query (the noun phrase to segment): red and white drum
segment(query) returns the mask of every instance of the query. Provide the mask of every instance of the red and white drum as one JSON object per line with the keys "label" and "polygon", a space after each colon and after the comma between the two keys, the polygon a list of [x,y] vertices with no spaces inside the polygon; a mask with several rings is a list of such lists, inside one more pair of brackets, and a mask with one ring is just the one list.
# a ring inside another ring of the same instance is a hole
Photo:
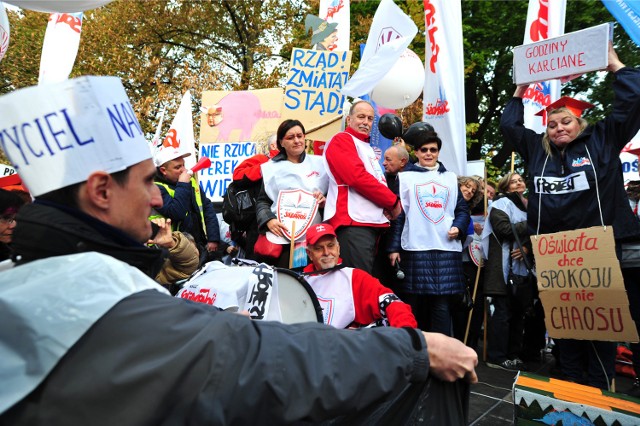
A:
{"label": "red and white drum", "polygon": [[323,322],[322,312],[317,297],[307,282],[296,273],[286,269],[274,268],[264,264],[253,266],[226,266],[220,262],[214,261],[207,264],[187,281],[175,297],[208,304],[234,312],[247,309],[252,319],[261,320],[272,320],[290,324],[304,322]]}

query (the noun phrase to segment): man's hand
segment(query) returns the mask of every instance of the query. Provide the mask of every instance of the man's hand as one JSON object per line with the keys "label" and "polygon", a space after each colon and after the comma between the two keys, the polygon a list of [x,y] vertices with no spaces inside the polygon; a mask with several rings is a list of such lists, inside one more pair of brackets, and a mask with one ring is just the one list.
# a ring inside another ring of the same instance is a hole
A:
{"label": "man's hand", "polygon": [[160,228],[154,239],[148,240],[147,244],[155,244],[162,247],[169,249],[173,248],[177,242],[173,238],[172,234],[171,223],[171,219],[159,218],[150,220],[154,223]]}
{"label": "man's hand", "polygon": [[478,361],[476,352],[471,348],[465,345],[460,341],[440,333],[433,333],[423,332],[427,345],[427,351],[429,356],[430,372],[436,377],[442,380],[451,382],[459,379],[463,379],[470,383],[477,383],[478,379],[475,369],[477,365]]}
{"label": "man's hand", "polygon": [[190,182],[191,176],[188,172],[187,168],[186,170],[185,168],[182,173],[180,175],[178,179],[178,182],[182,182],[186,183]]}
{"label": "man's hand", "polygon": [[399,216],[402,211],[402,207],[400,202],[397,202],[391,211],[386,209],[383,211],[385,217],[389,220],[394,220]]}
{"label": "man's hand", "polygon": [[218,242],[207,242],[207,244],[206,248],[207,252],[213,252],[217,251],[218,246]]}

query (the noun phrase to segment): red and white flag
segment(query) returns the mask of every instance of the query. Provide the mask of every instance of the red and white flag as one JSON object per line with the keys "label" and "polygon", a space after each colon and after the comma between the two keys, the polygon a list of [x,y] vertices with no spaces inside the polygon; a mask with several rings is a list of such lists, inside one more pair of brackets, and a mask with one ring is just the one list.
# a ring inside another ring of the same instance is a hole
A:
{"label": "red and white flag", "polygon": [[424,0],[426,37],[425,82],[423,97],[423,120],[432,125],[443,142],[439,159],[448,170],[460,175],[466,175],[466,131],[465,126],[464,71],[461,4],[460,0]]}
{"label": "red and white flag", "polygon": [[197,161],[195,149],[195,141],[193,128],[192,105],[190,92],[188,89],[184,94],[177,112],[165,137],[165,141],[169,141],[172,144],[178,144],[181,152],[186,153],[192,154],[185,158],[185,168],[190,169],[195,165]]}
{"label": "red and white flag", "polygon": [[[523,45],[559,36],[564,34],[566,4],[566,0],[529,0],[529,4]],[[546,125],[542,117],[533,115],[552,103],[560,97],[561,84],[559,80],[551,80],[530,85],[523,98],[524,110],[524,123],[526,127],[540,133],[545,131]]]}
{"label": "red and white flag", "polygon": [[79,46],[82,23],[82,12],[78,13],[52,13],[49,18],[44,40],[40,65],[39,80],[38,84],[53,83],[61,82],[68,79],[73,67]]}
{"label": "red and white flag", "polygon": [[350,50],[350,0],[321,0],[319,8],[319,17],[330,23],[334,22],[338,24],[337,28],[337,39],[335,43],[336,48],[331,50],[346,51]]}

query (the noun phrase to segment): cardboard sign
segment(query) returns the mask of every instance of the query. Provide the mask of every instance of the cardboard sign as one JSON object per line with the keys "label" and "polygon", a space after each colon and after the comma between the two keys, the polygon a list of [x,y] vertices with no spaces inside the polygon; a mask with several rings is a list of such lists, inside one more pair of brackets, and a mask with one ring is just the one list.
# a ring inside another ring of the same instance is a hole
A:
{"label": "cardboard sign", "polygon": [[278,88],[243,91],[204,91],[202,97],[200,143],[204,144],[220,142],[252,142],[263,141],[276,132],[278,126],[282,120],[281,114],[282,102],[282,89]]}
{"label": "cardboard sign", "polygon": [[206,196],[214,202],[221,201],[227,187],[232,180],[233,173],[238,164],[255,154],[255,143],[251,142],[235,142],[233,143],[201,144],[199,158],[208,157],[212,162],[211,167],[198,171],[198,180],[202,185]]}
{"label": "cardboard sign", "polygon": [[[283,119],[299,119],[304,125],[309,139],[327,141],[340,130],[340,122],[338,118],[342,116],[344,97],[340,91],[348,81],[351,57],[351,51],[322,51],[294,48],[292,54],[284,97],[282,113]],[[325,132],[317,132],[327,127]]]}
{"label": "cardboard sign", "polygon": [[540,235],[531,238],[536,261],[536,269],[539,293],[545,312],[545,322],[549,335],[554,338],[568,338],[588,340],[634,342],[638,341],[637,330],[630,314],[628,301],[619,264],[615,252],[615,246],[612,227],[597,227]]}
{"label": "cardboard sign", "polygon": [[520,85],[561,78],[592,71],[605,69],[608,64],[608,43],[612,36],[612,24],[608,23],[537,42],[515,47],[514,51],[513,76],[515,84]]}

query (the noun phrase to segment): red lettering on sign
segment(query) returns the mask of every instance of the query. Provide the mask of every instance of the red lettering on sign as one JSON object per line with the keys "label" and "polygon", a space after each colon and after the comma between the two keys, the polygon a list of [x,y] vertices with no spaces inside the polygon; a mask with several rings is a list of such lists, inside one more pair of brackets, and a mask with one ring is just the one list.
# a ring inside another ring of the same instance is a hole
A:
{"label": "red lettering on sign", "polygon": [[431,48],[432,55],[430,59],[430,69],[432,73],[436,72],[435,68],[435,64],[437,63],[440,48],[435,41],[435,32],[439,29],[435,24],[435,15],[436,11],[435,6],[431,4],[430,0],[424,0],[425,20],[425,27],[427,30],[429,43]]}
{"label": "red lettering on sign", "polygon": [[77,33],[81,33],[82,20],[70,14],[62,13],[55,13],[50,15],[49,22],[53,20],[55,24],[62,23],[69,25],[70,28]]}
{"label": "red lettering on sign", "polygon": [[530,29],[530,37],[533,42],[535,42],[549,38],[548,37],[548,0],[539,0],[539,7],[537,19],[532,22]]}

